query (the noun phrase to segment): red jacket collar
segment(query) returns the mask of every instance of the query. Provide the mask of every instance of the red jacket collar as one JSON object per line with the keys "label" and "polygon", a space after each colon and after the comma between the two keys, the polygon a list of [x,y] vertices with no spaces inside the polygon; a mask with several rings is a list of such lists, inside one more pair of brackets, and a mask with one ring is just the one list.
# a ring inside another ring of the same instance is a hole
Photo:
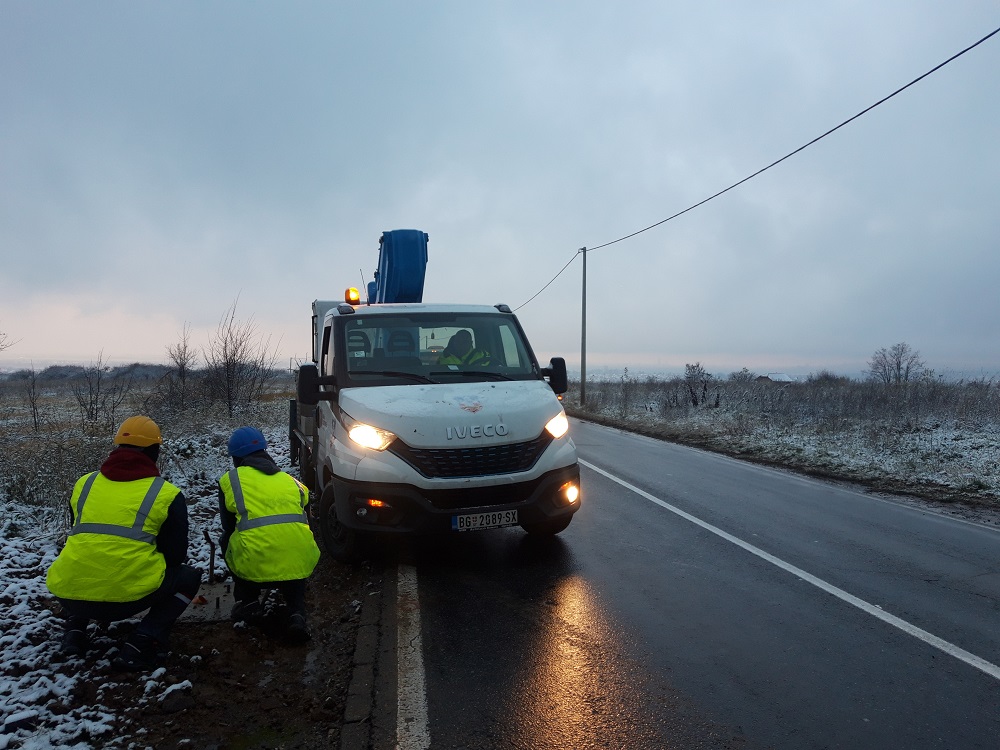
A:
{"label": "red jacket collar", "polygon": [[100,468],[101,473],[108,479],[114,481],[130,481],[159,476],[160,472],[155,462],[149,457],[140,451],[127,447],[120,447],[113,450]]}

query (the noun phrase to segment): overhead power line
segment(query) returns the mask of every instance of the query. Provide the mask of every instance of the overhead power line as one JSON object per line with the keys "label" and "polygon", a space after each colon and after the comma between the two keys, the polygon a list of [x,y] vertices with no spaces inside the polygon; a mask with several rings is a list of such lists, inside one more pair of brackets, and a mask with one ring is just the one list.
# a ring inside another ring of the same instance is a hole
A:
{"label": "overhead power line", "polygon": [[523,307],[529,303],[538,296],[552,283],[562,274],[583,250],[578,250],[555,276],[537,292],[530,298],[515,309]]}
{"label": "overhead power line", "polygon": [[742,179],[704,199],[664,219],[611,241],[592,247],[578,250],[555,276],[530,298],[515,309],[519,310],[537,297],[565,271],[578,255],[607,247],[629,239],[652,229],[681,216],[736,188],[806,149],[874,109],[983,43],[1000,32],[999,27],[982,38],[886,96],[851,117],[773,162]]}

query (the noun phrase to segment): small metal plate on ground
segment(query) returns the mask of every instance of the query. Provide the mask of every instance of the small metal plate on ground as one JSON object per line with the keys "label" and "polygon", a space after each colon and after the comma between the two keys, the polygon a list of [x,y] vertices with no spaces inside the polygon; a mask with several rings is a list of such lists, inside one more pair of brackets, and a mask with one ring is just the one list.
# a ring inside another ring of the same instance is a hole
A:
{"label": "small metal plate on ground", "polygon": [[179,619],[183,621],[210,622],[229,620],[234,601],[232,591],[232,581],[224,581],[226,582],[201,584],[198,595],[186,609]]}

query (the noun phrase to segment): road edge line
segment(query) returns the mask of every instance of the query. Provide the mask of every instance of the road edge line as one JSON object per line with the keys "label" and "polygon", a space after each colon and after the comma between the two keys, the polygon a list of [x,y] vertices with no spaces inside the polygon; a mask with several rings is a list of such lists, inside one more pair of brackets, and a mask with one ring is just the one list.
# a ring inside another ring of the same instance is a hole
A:
{"label": "road edge line", "polygon": [[431,747],[428,723],[428,711],[422,649],[420,614],[416,570],[413,566],[400,564],[398,568],[397,587],[397,671],[398,675],[396,732],[398,750],[427,750]]}

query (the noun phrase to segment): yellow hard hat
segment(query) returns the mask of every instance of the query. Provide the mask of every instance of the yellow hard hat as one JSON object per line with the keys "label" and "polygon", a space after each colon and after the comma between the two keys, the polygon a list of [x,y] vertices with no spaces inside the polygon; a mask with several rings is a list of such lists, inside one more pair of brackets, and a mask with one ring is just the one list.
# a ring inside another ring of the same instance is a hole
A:
{"label": "yellow hard hat", "polygon": [[160,429],[154,421],[146,416],[131,416],[122,423],[113,441],[115,445],[129,445],[139,447],[146,447],[156,444],[162,444],[162,439]]}

